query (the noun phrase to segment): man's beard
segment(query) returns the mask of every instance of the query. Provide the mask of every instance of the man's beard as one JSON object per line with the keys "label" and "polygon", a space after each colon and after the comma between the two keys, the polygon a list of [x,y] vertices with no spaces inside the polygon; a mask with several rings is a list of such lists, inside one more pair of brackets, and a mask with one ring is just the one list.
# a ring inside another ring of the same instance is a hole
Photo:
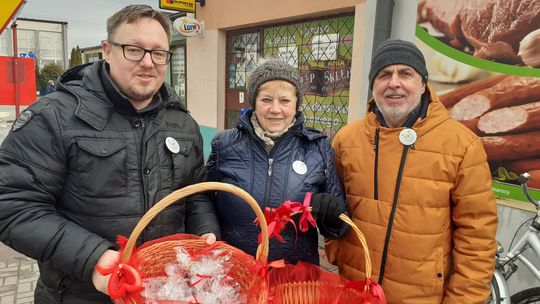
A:
{"label": "man's beard", "polygon": [[396,122],[405,121],[409,115],[409,113],[418,105],[416,104],[412,104],[414,105],[410,105],[398,107],[394,107],[383,105],[384,106],[378,105],[377,105],[383,116],[386,122]]}
{"label": "man's beard", "polygon": [[131,100],[136,101],[144,101],[152,98],[156,92],[152,90],[147,90],[130,87],[125,93],[127,97]]}

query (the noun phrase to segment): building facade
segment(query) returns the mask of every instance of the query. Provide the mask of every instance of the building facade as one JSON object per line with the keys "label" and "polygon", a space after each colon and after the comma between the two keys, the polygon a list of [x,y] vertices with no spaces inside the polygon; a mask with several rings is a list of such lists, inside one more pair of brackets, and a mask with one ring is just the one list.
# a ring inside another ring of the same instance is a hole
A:
{"label": "building facade", "polygon": [[270,57],[279,58],[298,68],[302,77],[304,91],[303,110],[308,125],[321,130],[331,138],[338,130],[349,122],[363,116],[367,98],[367,76],[373,36],[373,25],[368,12],[374,10],[373,2],[362,0],[326,1],[300,0],[290,1],[283,0],[267,1],[231,0],[227,1],[207,1],[204,7],[197,5],[196,19],[205,23],[205,32],[203,36],[187,38],[187,93],[189,100],[188,107],[201,126],[205,143],[205,152],[209,153],[210,141],[217,131],[234,127],[242,109],[249,108],[245,85],[249,74],[259,61]]}
{"label": "building facade", "polygon": [[[53,63],[65,68],[69,67],[69,60],[67,46],[67,22],[35,19],[18,18],[16,23],[18,56],[25,56],[35,58],[37,64],[41,68],[48,64]],[[0,55],[5,56],[13,56],[13,33],[11,28],[6,28],[0,37]]]}
{"label": "building facade", "polygon": [[82,63],[88,63],[100,60],[104,58],[103,55],[103,51],[101,45],[96,45],[98,46],[95,46],[80,48],[81,53]]}

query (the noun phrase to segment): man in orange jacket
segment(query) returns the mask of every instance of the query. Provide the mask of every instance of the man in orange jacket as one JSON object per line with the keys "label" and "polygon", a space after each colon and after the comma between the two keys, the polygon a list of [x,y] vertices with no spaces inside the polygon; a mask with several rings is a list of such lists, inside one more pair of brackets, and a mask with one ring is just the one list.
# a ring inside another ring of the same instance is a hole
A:
{"label": "man in orange jacket", "polygon": [[[428,74],[423,55],[413,43],[400,40],[390,40],[381,44],[374,55],[369,76],[373,99],[369,103],[366,117],[341,129],[334,139],[333,146],[336,152],[336,165],[345,189],[350,211],[354,221],[366,235],[374,273],[374,279],[381,283],[389,303],[484,303],[490,292],[489,283],[493,273],[496,246],[497,209],[491,189],[491,177],[483,147],[479,138],[463,125],[449,118],[447,111],[427,85]],[[350,233],[342,239],[331,243],[326,247],[329,260],[339,266],[340,273],[350,279],[364,279],[364,253],[354,235]]]}

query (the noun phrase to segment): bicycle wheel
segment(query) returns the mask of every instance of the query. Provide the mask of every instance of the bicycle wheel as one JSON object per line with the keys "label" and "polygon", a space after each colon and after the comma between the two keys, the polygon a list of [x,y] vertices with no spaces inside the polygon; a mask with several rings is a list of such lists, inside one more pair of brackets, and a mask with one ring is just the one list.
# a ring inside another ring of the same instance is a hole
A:
{"label": "bicycle wheel", "polygon": [[511,296],[511,303],[514,304],[519,304],[536,303],[540,303],[540,287],[536,287],[532,288],[526,289],[515,294]]}
{"label": "bicycle wheel", "polygon": [[502,275],[496,270],[494,275],[490,283],[490,288],[491,292],[490,297],[486,300],[485,304],[510,304],[509,297],[507,293],[506,281],[504,281]]}

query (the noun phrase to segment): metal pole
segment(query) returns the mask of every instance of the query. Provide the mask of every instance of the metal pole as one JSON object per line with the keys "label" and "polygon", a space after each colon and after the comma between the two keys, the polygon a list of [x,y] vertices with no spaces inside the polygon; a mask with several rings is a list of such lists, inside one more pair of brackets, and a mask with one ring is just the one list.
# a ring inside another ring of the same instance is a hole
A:
{"label": "metal pole", "polygon": [[374,52],[381,43],[391,37],[391,33],[393,21],[392,18],[393,14],[394,0],[377,0],[376,6],[375,23],[373,42],[372,55]]}
{"label": "metal pole", "polygon": [[16,22],[13,22],[11,26],[13,39],[13,76],[15,104],[15,114],[17,118],[19,115],[20,99],[18,79],[18,73],[17,75],[18,65],[18,56],[17,33],[17,26]]}
{"label": "metal pole", "polygon": [[391,35],[391,39],[399,39],[413,42],[414,44],[415,38],[416,20],[417,14],[417,10],[418,0],[395,0],[393,11],[393,15]]}
{"label": "metal pole", "polygon": [[[375,0],[376,2],[375,14],[373,42],[372,47],[371,58],[372,58],[376,50],[381,43],[391,37],[392,23],[393,8],[394,4],[394,0]],[[369,90],[367,98],[369,99],[372,97],[371,90]]]}

